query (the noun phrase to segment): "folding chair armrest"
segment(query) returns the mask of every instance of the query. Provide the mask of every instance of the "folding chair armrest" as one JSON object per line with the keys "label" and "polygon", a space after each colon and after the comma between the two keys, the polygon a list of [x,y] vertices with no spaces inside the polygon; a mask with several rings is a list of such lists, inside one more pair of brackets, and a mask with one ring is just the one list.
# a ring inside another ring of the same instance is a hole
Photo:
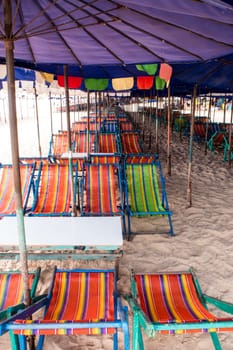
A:
{"label": "folding chair armrest", "polygon": [[25,304],[23,303],[19,303],[21,304],[14,305],[10,307],[9,307],[6,309],[1,311],[0,314],[0,321],[10,317],[14,314],[20,310],[25,308]]}
{"label": "folding chair armrest", "polygon": [[126,294],[125,296],[124,294],[124,299],[127,301],[133,312],[133,313],[135,312],[139,312],[137,311],[141,312],[140,306],[139,306],[137,301],[133,296],[132,294]]}
{"label": "folding chair armrest", "polygon": [[38,310],[47,305],[49,299],[47,295],[46,296],[40,299],[40,300],[33,304],[25,308],[12,316],[6,320],[5,320],[2,322],[0,322],[0,335],[4,334],[5,333],[9,330],[8,327],[8,325],[12,324],[14,321],[22,319],[23,320],[27,319],[29,317]]}
{"label": "folding chair armrest", "polygon": [[233,314],[233,304],[223,301],[220,300],[216,298],[209,296],[205,294],[202,295],[205,303],[207,303],[211,304],[215,306],[219,309],[228,313]]}
{"label": "folding chair armrest", "polygon": [[47,294],[42,294],[44,295],[40,295],[33,297],[31,302],[32,304],[37,302],[46,297],[47,297]]}

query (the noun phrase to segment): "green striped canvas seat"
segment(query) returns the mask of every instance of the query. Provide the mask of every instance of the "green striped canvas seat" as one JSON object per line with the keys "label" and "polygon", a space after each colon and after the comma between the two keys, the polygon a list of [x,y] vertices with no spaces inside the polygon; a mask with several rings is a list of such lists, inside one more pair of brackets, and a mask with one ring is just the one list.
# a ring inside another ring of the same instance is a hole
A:
{"label": "green striped canvas seat", "polygon": [[161,166],[159,161],[148,164],[144,164],[129,163],[125,165],[126,183],[126,205],[128,217],[129,235],[131,231],[130,226],[130,217],[133,216],[160,215],[167,215],[169,220],[170,228],[170,234],[173,235],[173,229],[171,219],[171,213],[169,209],[168,204],[166,193],[165,184],[165,179],[163,178]]}

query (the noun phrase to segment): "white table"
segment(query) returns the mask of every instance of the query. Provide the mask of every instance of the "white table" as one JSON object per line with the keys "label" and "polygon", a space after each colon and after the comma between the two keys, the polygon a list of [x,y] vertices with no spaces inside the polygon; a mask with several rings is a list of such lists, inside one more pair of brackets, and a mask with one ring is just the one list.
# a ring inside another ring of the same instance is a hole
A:
{"label": "white table", "polygon": [[[107,249],[111,247],[121,247],[123,243],[121,220],[121,217],[24,217],[26,242],[27,245],[35,247],[48,246],[75,246],[106,247]],[[0,246],[18,246],[19,243],[16,217],[5,217],[0,220]]]}

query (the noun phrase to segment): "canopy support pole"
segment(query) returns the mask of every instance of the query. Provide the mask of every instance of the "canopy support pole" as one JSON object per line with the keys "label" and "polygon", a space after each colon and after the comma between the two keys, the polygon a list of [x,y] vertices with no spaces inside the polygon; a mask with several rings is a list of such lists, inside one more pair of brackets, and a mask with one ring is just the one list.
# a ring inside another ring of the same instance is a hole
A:
{"label": "canopy support pole", "polygon": [[208,137],[208,129],[209,123],[211,120],[211,109],[212,97],[210,93],[210,96],[208,110],[208,122],[206,124],[205,142],[205,155],[207,155],[207,151]]}
{"label": "canopy support pole", "polygon": [[34,90],[35,102],[35,110],[37,126],[37,130],[38,146],[39,154],[40,158],[42,158],[42,154],[40,138],[40,129],[39,125],[38,108],[38,104],[37,93],[36,86],[34,86]]}
{"label": "canopy support pole", "polygon": [[87,157],[89,160],[90,150],[90,92],[88,89],[87,94],[87,118],[88,116],[87,125]]}
{"label": "canopy support pole", "polygon": [[170,85],[169,83],[168,90],[168,108],[167,125],[167,172],[170,177],[171,175],[171,102],[170,89]]}
{"label": "canopy support pole", "polygon": [[68,77],[68,68],[65,64],[63,68],[64,72],[64,81],[65,89],[66,103],[66,107],[67,127],[68,142],[69,158],[69,173],[71,184],[71,190],[72,210],[72,214],[73,216],[77,216],[77,209],[75,204],[74,191],[74,186],[73,171],[72,152],[71,132],[70,119],[70,113],[69,96]]}
{"label": "canopy support pole", "polygon": [[158,156],[159,152],[159,148],[158,135],[158,120],[159,116],[158,118],[159,108],[159,100],[158,91],[157,89],[156,100],[156,114],[155,118],[156,116],[155,123],[155,145],[156,153]]}
{"label": "canopy support pole", "polygon": [[228,160],[229,168],[231,168],[231,161],[232,145],[232,131],[233,115],[233,93],[232,96],[232,101],[231,112],[231,116],[229,130],[229,139],[228,141],[229,145],[228,156]]}
{"label": "canopy support pole", "polygon": [[190,133],[189,152],[188,174],[188,181],[187,196],[188,206],[191,207],[192,205],[192,177],[191,179],[192,172],[192,168],[193,148],[193,140],[194,128],[195,108],[196,104],[197,88],[197,84],[195,84],[194,87],[193,91],[192,106],[192,113],[191,118]]}
{"label": "canopy support pole", "polygon": [[7,38],[4,42],[5,46],[7,75],[8,91],[9,124],[10,128],[11,148],[12,161],[16,206],[17,228],[19,236],[20,263],[23,282],[24,298],[24,302],[26,305],[30,305],[30,294],[28,272],[27,252],[25,231],[24,218],[22,199],[21,185],[19,161],[18,131],[17,126],[17,115],[16,104],[15,83],[14,60],[14,43],[12,37],[12,15],[11,0],[4,0],[4,25]]}
{"label": "canopy support pole", "polygon": [[51,135],[53,135],[53,123],[52,108],[52,100],[51,91],[49,91],[49,95],[50,109],[50,123],[51,131]]}
{"label": "canopy support pole", "polygon": [[63,132],[63,116],[62,113],[63,115],[62,110],[62,94],[60,94],[60,117],[61,129]]}

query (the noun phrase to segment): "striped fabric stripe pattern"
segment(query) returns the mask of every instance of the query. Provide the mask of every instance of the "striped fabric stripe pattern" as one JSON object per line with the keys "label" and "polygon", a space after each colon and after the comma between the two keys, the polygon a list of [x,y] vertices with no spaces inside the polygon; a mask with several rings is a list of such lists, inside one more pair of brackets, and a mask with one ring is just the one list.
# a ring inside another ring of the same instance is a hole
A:
{"label": "striped fabric stripe pattern", "polygon": [[[72,322],[99,322],[114,321],[114,272],[74,272],[68,271],[66,272],[57,272],[56,275],[52,298],[49,307],[43,320],[41,321],[33,321],[33,323],[71,323],[71,327],[69,329],[23,330],[19,332],[24,335],[37,334],[41,334],[45,335],[54,334],[101,334],[114,333],[115,329],[99,328],[76,329],[72,328]],[[24,323],[32,323],[32,321],[20,321]]]}
{"label": "striped fabric stripe pattern", "polygon": [[131,211],[134,213],[148,213],[165,212],[161,202],[158,180],[157,168],[155,164],[127,164],[126,168],[128,191],[130,197]]}
{"label": "striped fabric stripe pattern", "polygon": [[[5,165],[0,168],[0,177],[1,175],[0,182],[0,216],[5,215],[15,214],[16,209],[15,194],[14,188],[13,171],[12,165]],[[23,206],[28,192],[31,179],[32,169],[33,171],[33,165],[21,165],[20,168],[21,183]]]}
{"label": "striped fabric stripe pattern", "polygon": [[[75,136],[75,152],[82,153],[84,153],[88,151],[88,134],[86,133],[76,133]],[[89,135],[89,145],[90,143],[89,151],[92,151],[92,148],[94,144],[95,140],[95,134],[91,133]]]}
{"label": "striped fabric stripe pattern", "polygon": [[116,135],[114,134],[100,134],[99,137],[99,152],[102,153],[116,153],[117,151]]}
{"label": "striped fabric stripe pattern", "polygon": [[97,165],[89,165],[86,170],[86,203],[84,212],[90,214],[103,215],[101,214],[110,215],[120,213],[120,212],[117,206],[116,181],[114,171],[114,166],[107,164],[101,164]]}
{"label": "striped fabric stripe pattern", "polygon": [[60,213],[62,214],[70,212],[71,196],[71,186],[70,182],[69,169],[68,165],[48,164],[43,164],[41,175],[41,184],[39,190],[38,200],[36,206],[33,211],[33,214],[42,213]]}
{"label": "striped fabric stripe pattern", "polygon": [[[140,306],[151,322],[160,323],[182,323],[208,321],[217,321],[218,319],[207,310],[204,307],[200,301],[197,294],[191,273],[186,273],[184,274],[151,274],[135,275],[135,279],[137,288]],[[197,330],[190,330],[180,330],[176,333],[198,332],[209,331],[205,329]],[[175,331],[169,331],[170,333]]]}
{"label": "striped fabric stripe pattern", "polygon": [[[12,273],[1,273],[0,276],[0,309],[1,311],[6,309],[9,307],[22,303],[24,298],[23,289],[23,284],[22,275],[19,273],[16,274]],[[33,275],[29,273],[29,284],[31,287],[33,279]]]}
{"label": "striped fabric stripe pattern", "polygon": [[65,133],[61,133],[63,134],[57,134],[53,135],[53,153],[56,157],[56,155],[60,155],[64,153],[68,152],[68,135]]}
{"label": "striped fabric stripe pattern", "polygon": [[139,143],[139,139],[138,135],[134,133],[130,134],[126,133],[122,133],[121,136],[122,149],[123,153],[128,154],[132,153],[134,154],[141,153],[142,151]]}

